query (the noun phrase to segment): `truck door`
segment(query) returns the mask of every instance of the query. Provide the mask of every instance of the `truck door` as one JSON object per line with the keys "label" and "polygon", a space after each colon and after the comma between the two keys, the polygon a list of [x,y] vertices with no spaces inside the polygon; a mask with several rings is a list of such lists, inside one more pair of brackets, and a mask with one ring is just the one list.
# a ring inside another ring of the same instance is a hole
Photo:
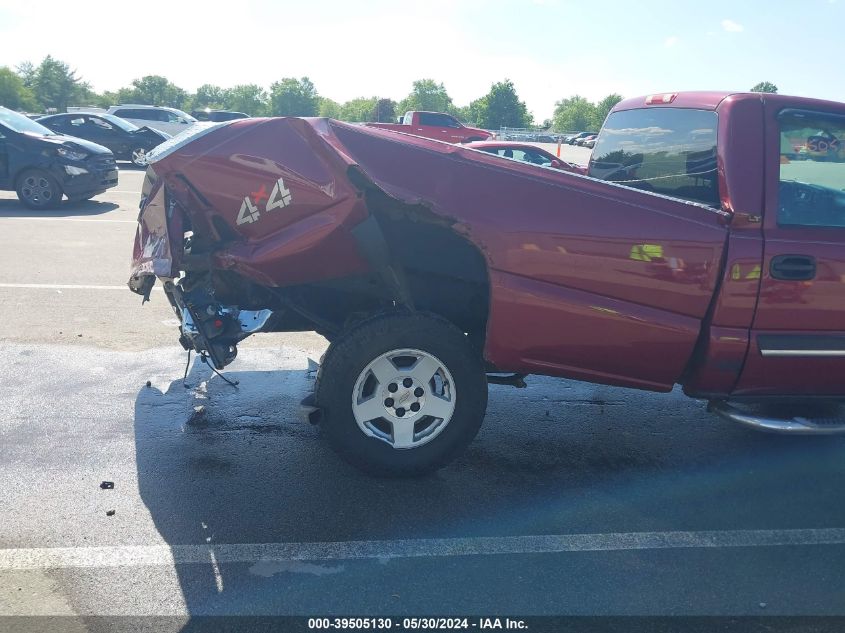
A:
{"label": "truck door", "polygon": [[760,292],[746,364],[735,391],[736,395],[845,395],[845,106],[819,110],[784,108],[784,101],[774,98],[766,102],[766,197],[764,219],[764,252]]}
{"label": "truck door", "polygon": [[94,142],[104,146],[111,150],[117,154],[126,154],[128,150],[126,135],[115,129],[113,125],[104,119],[94,116],[87,116],[84,126],[86,138]]}
{"label": "truck door", "polygon": [[443,141],[453,142],[451,136],[454,131],[449,125],[450,117],[438,113],[422,112],[418,113],[419,120],[418,121],[419,125],[415,126],[415,133],[421,133],[430,138]]}

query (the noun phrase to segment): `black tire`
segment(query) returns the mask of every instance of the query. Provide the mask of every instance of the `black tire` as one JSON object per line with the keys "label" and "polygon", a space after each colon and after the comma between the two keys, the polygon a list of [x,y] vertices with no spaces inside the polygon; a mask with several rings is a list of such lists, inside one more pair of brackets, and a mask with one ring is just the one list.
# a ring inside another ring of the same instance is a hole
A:
{"label": "black tire", "polygon": [[[318,375],[314,398],[321,411],[320,422],[321,432],[335,452],[352,465],[372,475],[400,477],[419,476],[443,467],[465,450],[476,435],[484,418],[487,402],[487,383],[482,357],[460,330],[441,317],[426,313],[392,313],[375,317],[357,324],[339,336],[328,349]],[[454,382],[455,395],[454,412],[442,430],[434,438],[418,447],[398,449],[382,440],[366,435],[357,423],[353,411],[352,402],[357,380],[369,363],[383,354],[400,349],[414,349],[433,355],[447,368]]]}
{"label": "black tire", "polygon": [[19,200],[28,208],[38,210],[55,208],[61,203],[62,195],[61,187],[54,177],[44,170],[36,169],[29,169],[21,173],[17,180],[16,191]]}

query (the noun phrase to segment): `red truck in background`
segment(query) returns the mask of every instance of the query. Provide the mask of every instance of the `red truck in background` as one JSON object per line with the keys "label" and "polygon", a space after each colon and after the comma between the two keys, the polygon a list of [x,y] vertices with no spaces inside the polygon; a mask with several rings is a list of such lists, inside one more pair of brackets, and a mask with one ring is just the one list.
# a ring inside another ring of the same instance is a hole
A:
{"label": "red truck in background", "polygon": [[187,133],[164,143],[149,158],[129,286],[146,297],[158,277],[180,321],[179,340],[221,369],[234,359],[238,342],[255,331],[317,330],[330,340],[313,395],[303,402],[333,448],[354,465],[378,474],[411,475],[439,468],[467,448],[483,422],[489,382],[518,385],[531,373],[658,391],[680,384],[687,395],[708,401],[713,411],[738,423],[783,433],[845,433],[837,407],[845,395],[845,159],[838,148],[845,137],[845,103],[766,94],[705,92],[657,95],[623,101],[607,116],[585,175],[509,160],[467,148],[325,119],[247,119]]}
{"label": "red truck in background", "polygon": [[394,124],[388,123],[366,123],[365,126],[395,131],[452,143],[465,143],[493,139],[493,134],[485,130],[465,126],[453,116],[446,113],[422,111],[409,111],[404,116],[401,123]]}

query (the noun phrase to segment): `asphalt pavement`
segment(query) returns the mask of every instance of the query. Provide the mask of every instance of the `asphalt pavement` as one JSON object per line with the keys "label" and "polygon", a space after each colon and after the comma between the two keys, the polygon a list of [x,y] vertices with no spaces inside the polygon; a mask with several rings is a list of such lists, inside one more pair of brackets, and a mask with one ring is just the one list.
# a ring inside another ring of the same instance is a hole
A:
{"label": "asphalt pavement", "polygon": [[145,306],[126,287],[142,172],[126,168],[117,187],[91,201],[44,214],[25,211],[8,192],[0,195],[0,352],[0,615],[79,616],[62,621],[65,630],[105,630],[110,627],[81,616],[169,615],[154,630],[190,630],[191,618],[206,615],[692,615],[751,616],[845,615],[845,512],[841,487],[845,474],[845,439],[782,437],[749,432],[707,413],[704,404],[675,393],[657,394],[530,376],[526,390],[492,385],[485,426],[465,455],[434,475],[414,480],[371,479],[339,461],[321,440],[318,428],[298,419],[298,403],[312,385],[314,364],[327,345],[316,333],[257,335],[245,342],[226,375],[240,382],[232,388],[195,359],[183,381],[186,354],[178,344],[175,317],[160,291]]}

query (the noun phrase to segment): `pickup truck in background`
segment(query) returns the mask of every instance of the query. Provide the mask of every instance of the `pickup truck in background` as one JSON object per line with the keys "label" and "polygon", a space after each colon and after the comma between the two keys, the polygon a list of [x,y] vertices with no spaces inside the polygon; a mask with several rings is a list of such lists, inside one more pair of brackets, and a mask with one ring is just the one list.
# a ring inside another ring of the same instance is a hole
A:
{"label": "pickup truck in background", "polygon": [[452,143],[463,143],[493,139],[493,134],[485,130],[465,126],[453,116],[447,113],[420,111],[409,111],[404,116],[401,123],[394,124],[388,123],[365,123],[366,126],[395,131]]}
{"label": "pickup truck in background", "polygon": [[255,331],[317,330],[330,341],[312,394],[302,403],[334,449],[354,465],[377,474],[412,475],[438,468],[462,452],[475,436],[485,415],[488,382],[522,385],[526,374],[538,374],[664,392],[677,385],[724,417],[752,427],[788,433],[845,433],[838,403],[845,397],[845,208],[845,103],[769,94],[704,92],[656,95],[623,101],[611,111],[598,137],[586,176],[513,161],[470,149],[325,119],[253,119],[231,122],[169,140],[150,155],[129,286],[147,298],[157,277],[181,322],[180,342],[221,369],[234,359],[238,342]]}

